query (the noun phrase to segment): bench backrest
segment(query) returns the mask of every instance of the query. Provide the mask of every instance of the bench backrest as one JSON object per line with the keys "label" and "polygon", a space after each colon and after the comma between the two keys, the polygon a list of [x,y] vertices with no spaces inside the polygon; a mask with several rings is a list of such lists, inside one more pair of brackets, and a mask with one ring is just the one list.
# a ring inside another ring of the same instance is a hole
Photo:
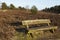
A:
{"label": "bench backrest", "polygon": [[52,22],[48,19],[38,19],[40,20],[37,19],[35,20],[26,20],[22,21],[22,25],[30,25],[37,24],[46,23],[50,23]]}

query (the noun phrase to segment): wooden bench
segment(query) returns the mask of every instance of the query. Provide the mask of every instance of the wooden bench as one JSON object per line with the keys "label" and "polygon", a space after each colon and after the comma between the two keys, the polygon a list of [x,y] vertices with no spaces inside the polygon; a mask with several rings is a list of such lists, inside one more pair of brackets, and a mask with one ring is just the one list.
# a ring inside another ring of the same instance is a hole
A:
{"label": "wooden bench", "polygon": [[[55,29],[56,31],[58,27],[56,26],[51,26],[50,23],[51,23],[50,19],[38,19],[34,20],[26,20],[22,21],[22,25],[26,26],[27,29],[29,34],[30,33],[31,33],[39,31],[52,30],[54,32]],[[47,24],[49,26],[45,27],[46,26],[42,27],[37,27],[37,25],[35,29],[35,27],[33,28],[29,28],[30,26],[28,25],[36,25],[37,24]]]}

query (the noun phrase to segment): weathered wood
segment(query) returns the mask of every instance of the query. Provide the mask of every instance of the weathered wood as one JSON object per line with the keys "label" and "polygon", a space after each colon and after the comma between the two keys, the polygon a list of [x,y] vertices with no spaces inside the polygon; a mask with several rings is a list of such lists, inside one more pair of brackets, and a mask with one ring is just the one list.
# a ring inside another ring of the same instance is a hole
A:
{"label": "weathered wood", "polygon": [[37,24],[46,23],[51,23],[49,19],[38,19],[40,20],[37,19],[35,20],[28,20],[22,21],[22,24],[25,25]]}
{"label": "weathered wood", "polygon": [[57,26],[53,27],[47,27],[41,28],[37,27],[39,28],[34,28],[28,30],[35,30],[33,29],[42,30],[48,30],[53,29],[57,29]]}
{"label": "weathered wood", "polygon": [[29,29],[29,33],[34,32],[40,31],[51,30],[54,32],[54,28],[56,31],[58,27],[56,26],[52,27],[48,27],[44,28],[35,28]]}
{"label": "weathered wood", "polygon": [[[47,31],[52,30],[54,32],[55,29],[56,31],[58,27],[56,26],[52,26],[50,25],[51,21],[48,19],[38,19],[40,20],[36,19],[38,20],[28,20],[22,21],[22,25],[25,25],[27,27],[28,31],[28,33],[34,33],[39,31],[43,33],[43,31],[49,30]],[[35,29],[35,27],[29,28],[29,25],[40,24],[44,24],[45,23],[49,25],[42,27],[37,27],[37,25]]]}

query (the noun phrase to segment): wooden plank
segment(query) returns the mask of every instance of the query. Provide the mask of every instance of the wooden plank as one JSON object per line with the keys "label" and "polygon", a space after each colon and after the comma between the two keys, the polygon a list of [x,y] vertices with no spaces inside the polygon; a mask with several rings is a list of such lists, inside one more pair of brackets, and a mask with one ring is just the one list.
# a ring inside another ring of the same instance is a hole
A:
{"label": "wooden plank", "polygon": [[29,29],[29,33],[32,32],[40,31],[51,30],[52,29],[53,30],[59,28],[57,26],[53,26],[55,27],[51,27],[41,28],[35,29],[37,28],[33,29]]}
{"label": "wooden plank", "polygon": [[44,23],[51,23],[49,19],[38,19],[40,20],[36,19],[38,20],[28,20],[22,21],[22,24],[25,25],[37,24]]}

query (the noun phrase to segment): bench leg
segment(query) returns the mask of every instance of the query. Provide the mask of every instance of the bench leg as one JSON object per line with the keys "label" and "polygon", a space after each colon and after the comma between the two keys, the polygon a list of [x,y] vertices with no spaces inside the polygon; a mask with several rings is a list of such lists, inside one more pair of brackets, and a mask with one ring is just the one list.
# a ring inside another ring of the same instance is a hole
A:
{"label": "bench leg", "polygon": [[51,29],[50,32],[53,33],[54,33],[54,29]]}
{"label": "bench leg", "polygon": [[53,28],[53,32],[54,34],[54,30]]}

